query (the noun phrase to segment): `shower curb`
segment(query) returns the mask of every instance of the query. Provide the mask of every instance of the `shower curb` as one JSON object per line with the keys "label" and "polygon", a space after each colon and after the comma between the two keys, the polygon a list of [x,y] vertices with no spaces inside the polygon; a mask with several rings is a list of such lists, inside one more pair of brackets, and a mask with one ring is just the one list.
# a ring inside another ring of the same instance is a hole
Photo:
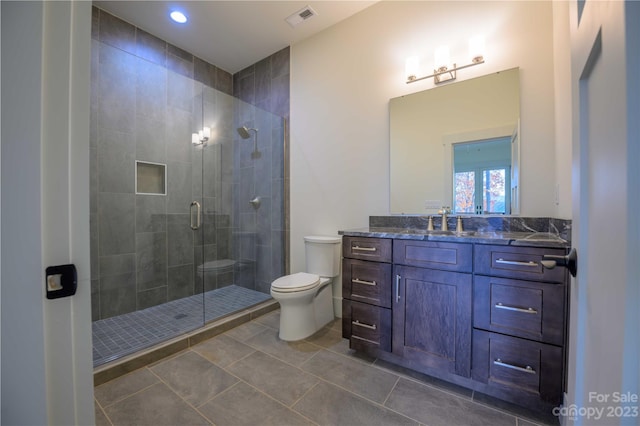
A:
{"label": "shower curb", "polygon": [[275,310],[279,308],[278,302],[272,299],[261,303],[252,307],[230,315],[212,322],[198,329],[143,350],[136,353],[94,368],[94,386],[100,385],[138,369],[154,363],[209,339]]}

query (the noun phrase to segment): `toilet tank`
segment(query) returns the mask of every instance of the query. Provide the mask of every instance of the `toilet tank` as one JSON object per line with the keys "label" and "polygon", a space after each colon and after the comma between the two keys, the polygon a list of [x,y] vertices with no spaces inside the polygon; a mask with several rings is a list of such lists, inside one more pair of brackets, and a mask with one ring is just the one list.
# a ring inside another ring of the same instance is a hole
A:
{"label": "toilet tank", "polygon": [[339,275],[341,251],[341,246],[342,238],[339,236],[304,236],[305,244],[306,272],[318,275],[322,277],[334,277]]}

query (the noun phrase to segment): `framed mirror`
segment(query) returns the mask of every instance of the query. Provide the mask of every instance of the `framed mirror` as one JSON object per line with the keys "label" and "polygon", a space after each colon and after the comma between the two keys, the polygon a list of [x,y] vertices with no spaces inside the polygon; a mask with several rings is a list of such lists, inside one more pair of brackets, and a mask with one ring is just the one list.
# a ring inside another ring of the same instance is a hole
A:
{"label": "framed mirror", "polygon": [[[392,214],[433,214],[444,205],[464,214],[518,214],[520,194],[519,177],[520,171],[519,150],[520,93],[519,70],[516,68],[391,99],[390,104],[390,210]],[[470,176],[473,169],[473,191],[469,180],[465,182],[467,202],[463,207],[460,201],[460,189],[456,192],[464,173]],[[490,156],[499,151],[495,159]]]}

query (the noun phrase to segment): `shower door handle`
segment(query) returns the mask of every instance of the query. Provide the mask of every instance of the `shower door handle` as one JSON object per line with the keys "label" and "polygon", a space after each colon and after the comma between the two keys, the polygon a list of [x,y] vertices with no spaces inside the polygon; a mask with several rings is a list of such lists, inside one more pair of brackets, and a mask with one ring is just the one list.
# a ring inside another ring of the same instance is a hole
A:
{"label": "shower door handle", "polygon": [[[197,201],[192,201],[191,205],[190,206],[190,226],[192,230],[196,230],[200,228],[201,222],[201,206],[199,202]],[[196,222],[194,226],[193,215],[193,211],[194,205],[196,208]]]}

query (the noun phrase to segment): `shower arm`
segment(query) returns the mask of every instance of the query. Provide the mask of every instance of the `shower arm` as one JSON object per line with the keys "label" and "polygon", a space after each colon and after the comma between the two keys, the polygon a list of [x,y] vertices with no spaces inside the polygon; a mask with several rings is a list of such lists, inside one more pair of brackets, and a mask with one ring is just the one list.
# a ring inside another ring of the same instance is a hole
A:
{"label": "shower arm", "polygon": [[258,153],[257,141],[258,128],[250,128],[246,126],[241,127],[237,129],[239,135],[244,139],[248,139],[250,136],[250,131],[254,131],[254,153]]}

